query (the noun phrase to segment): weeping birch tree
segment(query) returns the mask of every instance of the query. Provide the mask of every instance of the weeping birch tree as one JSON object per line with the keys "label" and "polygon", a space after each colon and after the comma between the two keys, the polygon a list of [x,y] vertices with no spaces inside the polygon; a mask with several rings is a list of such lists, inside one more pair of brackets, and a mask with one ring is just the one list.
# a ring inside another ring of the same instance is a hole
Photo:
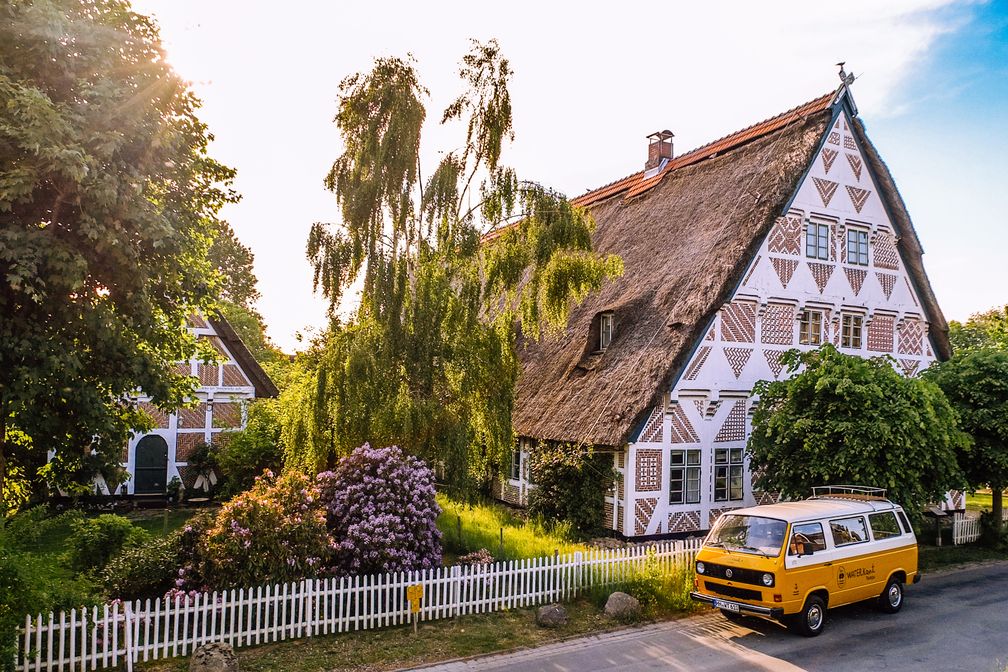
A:
{"label": "weeping birch tree", "polygon": [[[314,269],[315,288],[328,298],[332,320],[327,332],[301,361],[302,374],[286,393],[284,437],[289,463],[307,469],[323,468],[365,441],[378,445],[396,444],[438,466],[447,482],[464,494],[472,493],[490,466],[503,463],[514,443],[511,420],[520,338],[541,338],[565,324],[570,308],[623,269],[620,258],[595,254],[590,243],[594,222],[588,212],[569,203],[564,195],[520,177],[500,161],[505,144],[513,139],[511,101],[507,87],[513,71],[495,41],[474,43],[459,67],[464,91],[443,113],[441,122],[459,127],[460,148],[445,153],[435,171],[424,180],[420,173],[421,139],[427,95],[411,59],[379,58],[370,72],[351,76],[342,81],[336,122],[345,146],[324,181],[339,203],[341,218],[336,224],[316,223],[310,231],[306,253]],[[355,282],[362,288],[356,314],[344,323],[335,316],[338,305]]]}

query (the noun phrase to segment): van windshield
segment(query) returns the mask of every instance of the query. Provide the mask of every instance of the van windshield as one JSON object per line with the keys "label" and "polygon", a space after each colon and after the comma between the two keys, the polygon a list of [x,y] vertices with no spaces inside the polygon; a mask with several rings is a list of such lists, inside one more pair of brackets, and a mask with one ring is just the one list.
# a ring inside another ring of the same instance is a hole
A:
{"label": "van windshield", "polygon": [[780,553],[786,533],[787,523],[781,520],[755,516],[730,514],[722,516],[715,525],[705,541],[705,545],[725,548],[732,551],[738,551],[774,557]]}

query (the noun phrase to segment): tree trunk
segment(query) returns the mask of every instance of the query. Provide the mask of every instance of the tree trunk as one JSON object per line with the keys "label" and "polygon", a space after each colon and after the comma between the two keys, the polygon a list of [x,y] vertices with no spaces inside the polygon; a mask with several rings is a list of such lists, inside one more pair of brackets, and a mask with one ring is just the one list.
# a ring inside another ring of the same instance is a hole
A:
{"label": "tree trunk", "polygon": [[995,529],[999,530],[1003,530],[1003,484],[992,484],[992,513],[995,523]]}
{"label": "tree trunk", "polygon": [[7,506],[5,492],[7,466],[6,450],[7,438],[7,404],[6,400],[0,400],[0,530],[4,525],[6,517]]}

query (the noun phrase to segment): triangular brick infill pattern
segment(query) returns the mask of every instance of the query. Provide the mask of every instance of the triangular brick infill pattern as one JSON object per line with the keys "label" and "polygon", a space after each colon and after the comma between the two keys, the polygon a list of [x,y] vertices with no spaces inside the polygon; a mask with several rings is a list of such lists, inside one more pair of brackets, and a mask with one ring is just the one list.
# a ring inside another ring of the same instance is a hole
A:
{"label": "triangular brick infill pattern", "polygon": [[808,265],[821,295],[832,275],[835,266],[831,264],[813,262],[809,262]]}
{"label": "triangular brick infill pattern", "polygon": [[872,191],[848,185],[847,184],[846,189],[850,197],[850,199],[857,212],[860,213]]}
{"label": "triangular brick infill pattern", "polygon": [[670,421],[670,443],[695,443],[699,442],[699,438],[681,405],[676,404],[672,409]]}
{"label": "triangular brick infill pattern", "polygon": [[725,356],[736,378],[739,378],[752,353],[753,348],[737,348],[725,347],[724,352]]}
{"label": "triangular brick infill pattern", "polygon": [[782,358],[785,351],[781,350],[764,350],[763,353],[769,367],[774,376],[774,380],[780,377],[783,366]]}
{"label": "triangular brick infill pattern", "polygon": [[875,267],[891,270],[899,270],[898,255],[892,235],[887,232],[880,232],[874,241],[873,250],[873,255]]}
{"label": "triangular brick infill pattern", "polygon": [[668,532],[672,533],[696,531],[700,529],[700,515],[699,511],[680,511],[678,512],[670,512],[668,520]]}
{"label": "triangular brick infill pattern", "polygon": [[663,418],[664,414],[661,408],[656,406],[653,410],[641,433],[640,438],[640,442],[662,442],[663,428]]}
{"label": "triangular brick infill pattern", "polygon": [[707,400],[703,399],[694,399],[694,404],[700,417],[703,418],[705,410],[707,404]]}
{"label": "triangular brick infill pattern", "polygon": [[839,185],[835,182],[817,177],[813,177],[813,181],[819,194],[824,207],[827,207],[832,199]]}
{"label": "triangular brick infill pattern", "polygon": [[767,250],[771,253],[796,255],[800,254],[801,222],[800,217],[792,216],[778,217],[768,238]]}
{"label": "triangular brick infill pattern", "polygon": [[914,375],[920,365],[920,362],[916,360],[902,359],[902,357],[899,361],[902,368],[906,376],[910,377]]}
{"label": "triangular brick infill pattern", "polygon": [[822,152],[822,160],[824,168],[824,172],[828,174],[839,152],[837,150],[825,147]]}
{"label": "triangular brick infill pattern", "polygon": [[752,275],[758,266],[761,259],[761,255],[758,255],[755,261],[746,275],[742,283],[743,285],[747,285]]}
{"label": "triangular brick infill pattern", "polygon": [[857,180],[860,181],[863,165],[862,160],[859,155],[847,153],[845,155],[849,165]]}
{"label": "triangular brick infill pattern", "polygon": [[798,265],[798,261],[794,259],[771,257],[771,261],[775,271],[782,285],[785,290]]}
{"label": "triangular brick infill pattern", "polygon": [[852,136],[848,135],[844,135],[843,143],[845,149],[853,150],[857,150],[857,146]]}
{"label": "triangular brick infill pattern", "polygon": [[740,399],[735,401],[734,405],[725,420],[713,442],[722,442],[745,441],[745,426],[746,404],[745,400]]}
{"label": "triangular brick infill pattern", "polygon": [[646,531],[657,504],[657,498],[641,498],[636,500],[635,505],[635,532],[637,536],[643,535]]}
{"label": "triangular brick infill pattern", "polygon": [[687,368],[684,374],[684,378],[691,381],[696,379],[708,357],[711,351],[711,346],[701,346],[698,350],[693,360]]}
{"label": "triangular brick infill pattern", "polygon": [[889,300],[893,291],[895,282],[898,277],[894,274],[876,272],[876,276],[887,300]]}
{"label": "triangular brick infill pattern", "polygon": [[853,291],[855,296],[859,295],[868,271],[857,269],[845,268],[844,269],[849,283]]}

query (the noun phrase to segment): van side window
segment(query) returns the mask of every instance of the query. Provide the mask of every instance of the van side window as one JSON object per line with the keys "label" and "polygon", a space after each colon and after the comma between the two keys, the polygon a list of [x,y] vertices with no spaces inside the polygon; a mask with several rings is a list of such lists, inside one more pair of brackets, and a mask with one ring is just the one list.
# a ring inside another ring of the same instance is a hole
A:
{"label": "van side window", "polygon": [[899,519],[904,533],[909,534],[912,529],[910,524],[904,512],[901,509],[898,513]]}
{"label": "van side window", "polygon": [[865,542],[868,538],[864,520],[861,516],[832,520],[830,522],[830,526],[835,546],[841,546],[849,544]]}
{"label": "van side window", "polygon": [[792,556],[804,555],[825,550],[826,547],[824,533],[821,523],[816,522],[814,523],[808,523],[796,524],[792,526],[792,534],[788,554]]}
{"label": "van side window", "polygon": [[869,522],[874,538],[878,540],[902,535],[902,533],[896,517],[894,513],[890,511],[886,511],[872,514],[868,514]]}

